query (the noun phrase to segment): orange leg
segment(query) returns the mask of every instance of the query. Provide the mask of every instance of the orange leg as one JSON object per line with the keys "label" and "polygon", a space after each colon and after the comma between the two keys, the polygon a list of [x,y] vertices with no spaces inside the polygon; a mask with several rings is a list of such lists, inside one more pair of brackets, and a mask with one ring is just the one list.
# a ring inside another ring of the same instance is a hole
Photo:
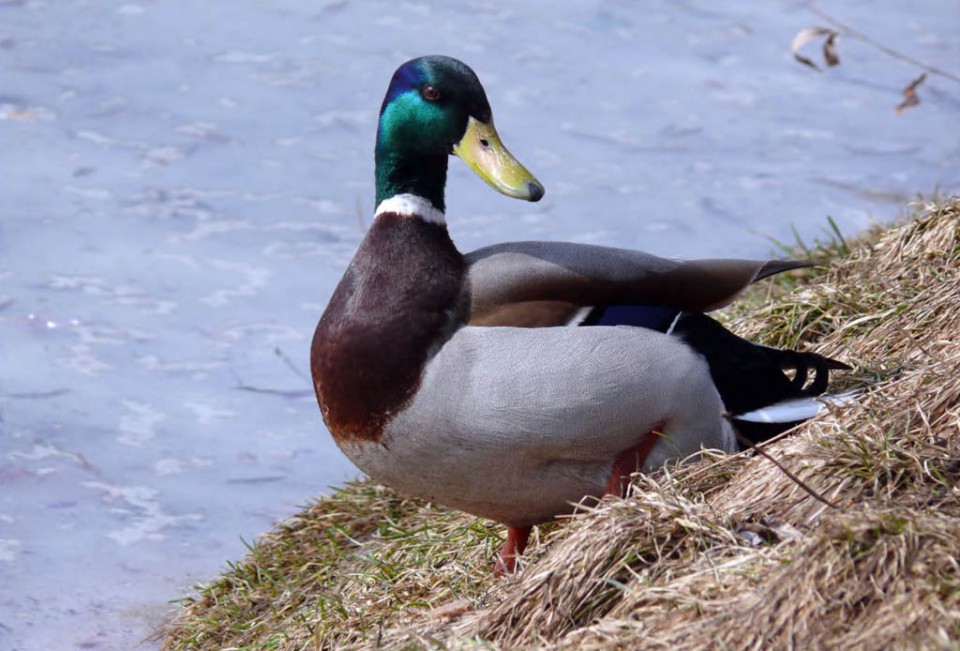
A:
{"label": "orange leg", "polygon": [[[639,444],[626,450],[619,454],[614,463],[610,479],[605,491],[605,495],[614,494],[624,496],[632,474],[641,468],[648,455],[659,439],[659,427],[646,434]],[[497,574],[501,575],[514,573],[516,569],[517,558],[521,555],[526,547],[532,528],[531,526],[516,526],[508,525],[507,537],[499,552],[494,569]]]}
{"label": "orange leg", "polygon": [[496,561],[494,570],[498,575],[511,574],[515,572],[517,557],[522,554],[527,544],[532,528],[531,526],[516,527],[517,526],[508,526],[507,538],[499,551],[499,555]]}
{"label": "orange leg", "polygon": [[641,469],[649,453],[659,439],[660,434],[657,428],[646,434],[639,444],[624,451],[616,458],[610,478],[604,494],[624,497],[632,474]]}

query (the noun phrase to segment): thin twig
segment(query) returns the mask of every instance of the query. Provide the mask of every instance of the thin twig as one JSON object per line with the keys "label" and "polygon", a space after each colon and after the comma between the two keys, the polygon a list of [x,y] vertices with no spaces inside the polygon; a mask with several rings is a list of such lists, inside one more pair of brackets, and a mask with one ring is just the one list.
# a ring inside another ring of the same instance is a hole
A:
{"label": "thin twig", "polygon": [[[736,460],[748,457],[756,445],[749,441],[745,446],[741,438],[740,443],[745,447],[737,452],[723,455],[720,459],[702,467],[692,466],[690,471],[685,474],[681,473],[680,475],[684,481],[689,481],[697,477],[718,467],[732,463]],[[805,426],[805,422],[794,426],[764,441],[763,444],[768,445],[792,435],[799,431]]]}
{"label": "thin twig", "polygon": [[864,34],[827,14],[815,6],[810,5],[806,9],[843,31],[845,36],[853,37],[874,47],[893,57],[912,64],[932,74],[936,74],[956,82],[960,84],[960,75],[955,74],[919,60],[883,44]]}
{"label": "thin twig", "polygon": [[765,451],[759,444],[755,444],[740,433],[735,431],[738,440],[743,446],[748,447],[771,462],[802,489],[812,497],[831,508],[839,510],[839,505],[829,500],[814,490]]}
{"label": "thin twig", "polygon": [[284,351],[278,347],[275,347],[274,354],[280,358],[293,373],[302,379],[310,381],[310,378],[303,373]]}

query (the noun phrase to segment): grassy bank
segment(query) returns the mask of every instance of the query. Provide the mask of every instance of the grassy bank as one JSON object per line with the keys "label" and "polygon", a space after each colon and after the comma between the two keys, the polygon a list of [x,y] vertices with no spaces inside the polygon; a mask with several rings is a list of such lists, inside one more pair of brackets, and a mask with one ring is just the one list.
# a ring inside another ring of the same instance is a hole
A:
{"label": "grassy bank", "polygon": [[758,288],[727,315],[735,332],[770,344],[816,350],[855,367],[841,382],[868,386],[855,405],[833,411],[764,446],[764,452],[712,457],[637,479],[627,500],[609,498],[565,522],[538,528],[517,576],[498,580],[489,570],[504,533],[502,527],[439,507],[409,500],[369,482],[354,482],[319,500],[257,541],[248,556],[183,602],[179,616],[164,632],[166,649],[460,648],[935,648],[957,648],[960,638],[960,199],[922,207],[898,227],[871,232],[856,242],[829,247],[832,259],[825,267]]}

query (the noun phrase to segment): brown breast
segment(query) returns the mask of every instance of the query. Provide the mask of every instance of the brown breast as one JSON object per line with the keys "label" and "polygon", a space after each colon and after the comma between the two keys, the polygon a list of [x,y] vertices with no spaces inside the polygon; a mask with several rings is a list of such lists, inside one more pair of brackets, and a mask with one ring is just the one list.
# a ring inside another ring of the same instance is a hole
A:
{"label": "brown breast", "polygon": [[464,290],[465,264],[444,226],[388,212],[377,217],[341,280],[316,328],[311,348],[311,371],[320,409],[331,433],[339,440],[379,441],[384,425],[414,397],[429,353],[463,323],[468,304]]}

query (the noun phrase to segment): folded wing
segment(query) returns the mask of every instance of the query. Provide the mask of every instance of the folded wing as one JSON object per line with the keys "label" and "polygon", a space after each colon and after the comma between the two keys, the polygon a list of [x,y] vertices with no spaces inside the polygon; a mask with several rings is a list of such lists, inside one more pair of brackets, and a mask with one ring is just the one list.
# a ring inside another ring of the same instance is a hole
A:
{"label": "folded wing", "polygon": [[747,286],[758,279],[783,271],[808,265],[802,262],[729,259],[673,260],[631,250],[572,243],[528,241],[499,244],[474,251],[466,255],[473,313],[481,314],[512,304],[531,302],[591,306],[602,304],[637,304],[662,305],[685,310],[707,311],[723,307]]}

